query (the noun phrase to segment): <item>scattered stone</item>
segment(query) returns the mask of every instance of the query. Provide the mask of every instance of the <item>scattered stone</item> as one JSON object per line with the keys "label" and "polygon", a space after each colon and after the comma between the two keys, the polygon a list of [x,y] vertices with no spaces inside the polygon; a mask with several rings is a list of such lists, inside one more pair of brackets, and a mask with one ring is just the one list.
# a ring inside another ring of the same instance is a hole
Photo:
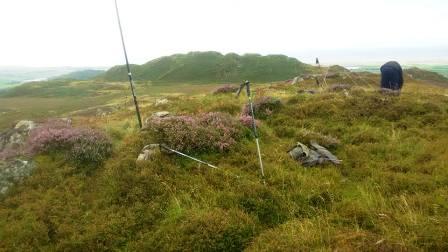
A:
{"label": "scattered stone", "polygon": [[138,162],[141,161],[145,161],[152,160],[152,159],[156,154],[160,153],[160,145],[158,144],[151,144],[144,147],[141,152],[138,156],[136,161]]}
{"label": "scattered stone", "polygon": [[331,92],[338,92],[350,90],[352,87],[351,85],[347,84],[334,84],[330,86],[328,90]]}
{"label": "scattered stone", "polygon": [[20,121],[16,124],[15,129],[22,131],[24,131],[28,132],[36,127],[36,125],[33,121],[23,120],[21,121]]}
{"label": "scattered stone", "polygon": [[289,82],[293,85],[299,84],[297,83],[304,81],[304,78],[300,77],[301,76],[297,76],[291,81]]}
{"label": "scattered stone", "polygon": [[394,90],[386,88],[381,88],[380,91],[380,93],[384,95],[395,96],[399,96],[401,92],[399,91],[401,90]]}
{"label": "scattered stone", "polygon": [[72,126],[72,119],[68,117],[66,118],[60,118],[61,121],[66,123],[68,127],[69,126]]}
{"label": "scattered stone", "polygon": [[152,115],[156,117],[162,118],[166,117],[170,115],[170,112],[166,111],[159,111],[161,112],[157,112]]}
{"label": "scattered stone", "polygon": [[155,107],[156,106],[164,105],[169,103],[169,100],[165,98],[161,99],[157,99],[155,103]]}
{"label": "scattered stone", "polygon": [[156,118],[168,118],[172,116],[170,112],[166,111],[159,111],[154,113],[149,117],[145,119],[143,125],[142,130],[148,130],[151,122],[153,120]]}
{"label": "scattered stone", "polygon": [[295,85],[300,81],[298,81],[299,77],[295,77],[292,82],[292,83],[290,84]]}
{"label": "scattered stone", "polygon": [[341,163],[341,161],[329,151],[325,148],[313,141],[311,143],[312,148],[310,148],[304,144],[298,142],[295,147],[294,147],[288,151],[289,155],[295,160],[300,162],[303,166],[309,167],[324,164],[330,162],[337,165]]}

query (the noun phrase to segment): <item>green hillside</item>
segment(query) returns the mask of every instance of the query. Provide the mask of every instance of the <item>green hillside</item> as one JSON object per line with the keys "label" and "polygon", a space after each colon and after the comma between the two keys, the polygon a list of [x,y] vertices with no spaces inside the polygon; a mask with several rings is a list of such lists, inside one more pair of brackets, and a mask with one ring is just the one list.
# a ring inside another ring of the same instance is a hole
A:
{"label": "green hillside", "polygon": [[[293,58],[282,55],[274,55],[262,56],[258,54],[246,54],[241,56],[233,53],[224,55],[217,52],[191,52],[187,54],[177,54],[156,59],[142,65],[131,65],[133,73],[136,80],[141,80],[157,82],[197,82],[201,83],[208,82],[213,82],[217,83],[226,82],[238,82],[245,79],[249,79],[253,81],[264,82],[284,80],[311,71],[312,67]],[[126,66],[115,66],[98,78],[107,81],[124,81],[127,79]]]}
{"label": "green hillside", "polygon": [[411,67],[413,68],[406,69],[405,72],[408,76],[414,79],[426,81],[439,84],[448,84],[448,78],[438,73],[422,69],[415,67]]}
{"label": "green hillside", "polygon": [[96,77],[106,72],[103,70],[98,70],[89,69],[85,70],[77,71],[66,74],[52,78],[52,79],[67,80],[88,80]]}

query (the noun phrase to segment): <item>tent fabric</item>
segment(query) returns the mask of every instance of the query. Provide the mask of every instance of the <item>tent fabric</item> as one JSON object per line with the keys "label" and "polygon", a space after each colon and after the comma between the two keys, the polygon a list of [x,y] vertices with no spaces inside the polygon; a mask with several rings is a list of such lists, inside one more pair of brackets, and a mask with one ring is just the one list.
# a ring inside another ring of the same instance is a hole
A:
{"label": "tent fabric", "polygon": [[402,87],[404,82],[403,79],[403,72],[402,68],[399,63],[394,61],[392,61],[385,63],[381,68],[381,76],[382,74],[381,83],[381,88],[389,89],[394,90],[401,90]]}

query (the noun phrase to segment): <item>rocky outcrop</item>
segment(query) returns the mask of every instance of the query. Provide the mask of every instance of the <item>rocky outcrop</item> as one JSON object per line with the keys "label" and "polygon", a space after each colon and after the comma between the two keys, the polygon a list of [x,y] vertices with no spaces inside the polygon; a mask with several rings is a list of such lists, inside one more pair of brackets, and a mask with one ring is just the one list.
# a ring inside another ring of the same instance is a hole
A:
{"label": "rocky outcrop", "polygon": [[31,173],[33,166],[31,161],[21,157],[26,144],[27,139],[31,130],[37,127],[36,122],[23,120],[17,123],[14,128],[8,129],[0,133],[0,195],[5,194],[12,185],[20,181]]}
{"label": "rocky outcrop", "polygon": [[0,159],[0,195],[5,194],[9,189],[11,187],[15,184],[20,182],[26,177],[30,175],[34,167],[34,165],[31,161],[27,160],[17,159],[7,161],[3,160],[2,162]]}
{"label": "rocky outcrop", "polygon": [[25,121],[20,121],[16,124],[14,128],[5,131],[0,133],[0,159],[6,159],[6,156],[11,154],[13,152],[17,152],[24,147],[27,138],[31,130],[36,127],[36,123],[32,121],[27,121],[23,120]]}

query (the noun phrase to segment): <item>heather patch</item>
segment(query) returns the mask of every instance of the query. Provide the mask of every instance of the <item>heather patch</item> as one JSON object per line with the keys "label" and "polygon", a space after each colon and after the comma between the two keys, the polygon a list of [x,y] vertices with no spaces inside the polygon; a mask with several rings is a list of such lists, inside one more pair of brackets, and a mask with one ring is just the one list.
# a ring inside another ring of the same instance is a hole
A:
{"label": "heather patch", "polygon": [[[252,118],[250,115],[244,115],[244,114],[239,117],[239,119],[240,123],[244,126],[248,128],[252,128],[253,127],[253,123]],[[259,123],[256,119],[255,123],[257,127],[259,124]]]}
{"label": "heather patch", "polygon": [[150,128],[159,142],[164,143],[177,150],[189,152],[222,152],[226,151],[237,142],[238,138],[242,135],[242,130],[239,122],[228,114],[215,112],[210,113],[200,114],[196,116],[175,116],[164,118],[158,118],[154,117],[150,119],[148,123]]}
{"label": "heather patch", "polygon": [[59,152],[65,152],[67,159],[77,165],[100,164],[110,156],[112,151],[112,145],[110,139],[100,131],[88,128],[75,128],[63,123],[47,123],[31,131],[28,141],[26,153],[30,155],[35,155],[44,153]]}

